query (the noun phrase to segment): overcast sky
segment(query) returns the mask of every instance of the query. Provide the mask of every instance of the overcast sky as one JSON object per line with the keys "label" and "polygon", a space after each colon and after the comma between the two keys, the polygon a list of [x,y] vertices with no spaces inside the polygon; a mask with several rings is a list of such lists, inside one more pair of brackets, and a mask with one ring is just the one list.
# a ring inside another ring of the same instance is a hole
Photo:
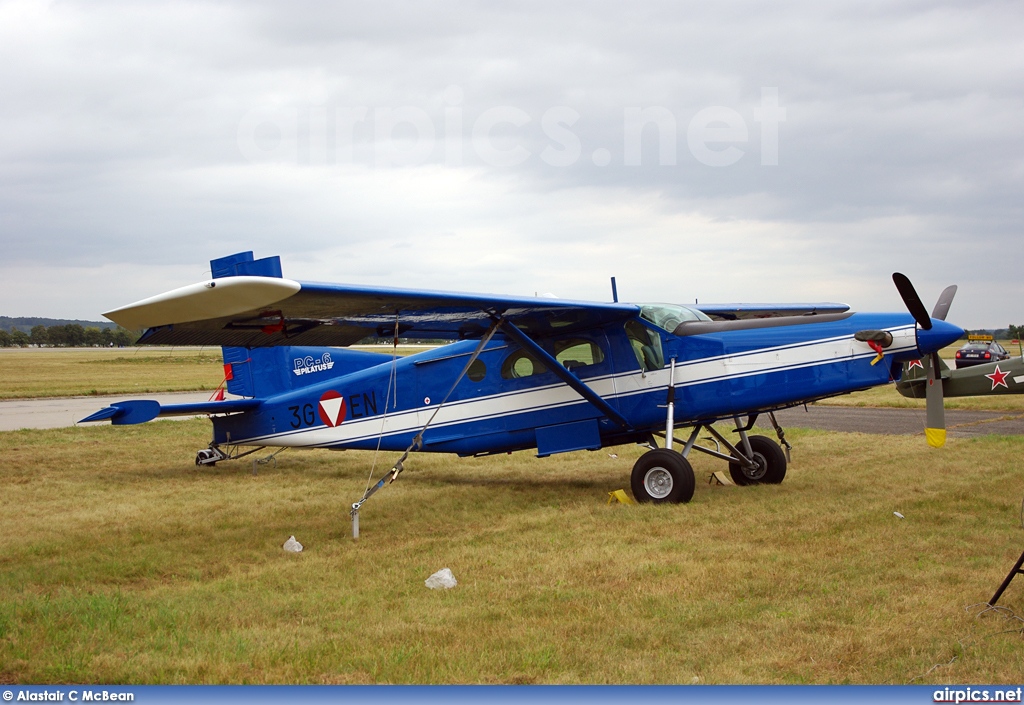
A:
{"label": "overcast sky", "polygon": [[973,328],[1024,323],[1024,133],[1024,7],[1018,2],[593,2],[165,2],[0,2],[0,314],[100,320],[102,311],[209,277],[208,260],[241,250],[282,257],[285,277],[306,280],[610,300],[609,276],[617,276],[620,299],[634,301],[840,301],[860,310],[904,310],[890,278],[894,270],[910,275],[929,309],[945,284],[961,285],[948,320]]}

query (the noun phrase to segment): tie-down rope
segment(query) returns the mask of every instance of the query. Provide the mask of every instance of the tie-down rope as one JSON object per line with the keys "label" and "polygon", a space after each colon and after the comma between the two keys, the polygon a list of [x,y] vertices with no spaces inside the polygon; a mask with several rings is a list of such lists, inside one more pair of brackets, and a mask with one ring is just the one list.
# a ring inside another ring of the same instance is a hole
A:
{"label": "tie-down rope", "polygon": [[395,462],[390,471],[383,476],[377,483],[367,489],[361,499],[352,505],[350,513],[353,523],[353,538],[358,538],[358,512],[362,505],[387,482],[394,482],[404,469],[404,463],[412,452],[423,448],[423,435],[456,388],[493,336],[503,319],[498,319],[493,323],[470,356],[462,370],[442,401],[434,410],[430,417],[415,436],[400,458]]}

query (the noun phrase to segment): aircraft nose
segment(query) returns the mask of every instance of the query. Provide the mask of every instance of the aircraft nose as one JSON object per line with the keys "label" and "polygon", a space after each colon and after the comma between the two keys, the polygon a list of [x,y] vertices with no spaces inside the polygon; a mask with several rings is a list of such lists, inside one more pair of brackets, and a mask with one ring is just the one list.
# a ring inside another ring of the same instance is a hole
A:
{"label": "aircraft nose", "polygon": [[931,318],[932,328],[928,330],[918,328],[917,333],[918,350],[922,354],[928,354],[936,352],[959,339],[964,333],[963,329],[955,325],[939,319]]}

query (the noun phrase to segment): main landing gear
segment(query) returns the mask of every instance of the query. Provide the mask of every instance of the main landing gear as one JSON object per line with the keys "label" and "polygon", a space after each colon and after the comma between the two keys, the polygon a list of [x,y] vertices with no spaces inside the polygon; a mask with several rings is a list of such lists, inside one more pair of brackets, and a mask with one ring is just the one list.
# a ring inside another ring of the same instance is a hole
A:
{"label": "main landing gear", "polygon": [[634,465],[631,477],[631,488],[635,499],[639,502],[668,503],[688,503],[693,495],[695,487],[695,476],[689,461],[678,452],[665,448],[656,448],[642,455]]}
{"label": "main landing gear", "polygon": [[[730,475],[735,485],[780,484],[786,475],[790,445],[785,440],[784,433],[772,414],[768,414],[781,443],[785,446],[785,450],[773,440],[765,436],[747,434],[757,419],[757,414],[749,416],[746,424],[741,424],[739,417],[735,417],[736,431],[740,442],[733,444],[710,424],[696,424],[682,450],[678,452],[672,449],[672,436],[666,435],[666,448],[655,448],[643,454],[634,465],[631,477],[631,488],[635,499],[639,502],[664,503],[686,503],[692,498],[695,486],[694,472],[687,458],[693,449],[729,462]],[[704,430],[717,442],[715,450],[696,444],[699,434]],[[722,452],[723,446],[729,453]]]}

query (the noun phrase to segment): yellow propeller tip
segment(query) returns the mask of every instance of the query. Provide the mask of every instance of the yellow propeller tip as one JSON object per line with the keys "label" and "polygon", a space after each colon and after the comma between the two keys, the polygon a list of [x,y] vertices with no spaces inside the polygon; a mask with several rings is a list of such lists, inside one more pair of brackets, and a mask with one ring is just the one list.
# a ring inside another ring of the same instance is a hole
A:
{"label": "yellow propeller tip", "polygon": [[927,442],[930,446],[938,448],[944,446],[946,439],[946,429],[926,428],[925,430]]}

